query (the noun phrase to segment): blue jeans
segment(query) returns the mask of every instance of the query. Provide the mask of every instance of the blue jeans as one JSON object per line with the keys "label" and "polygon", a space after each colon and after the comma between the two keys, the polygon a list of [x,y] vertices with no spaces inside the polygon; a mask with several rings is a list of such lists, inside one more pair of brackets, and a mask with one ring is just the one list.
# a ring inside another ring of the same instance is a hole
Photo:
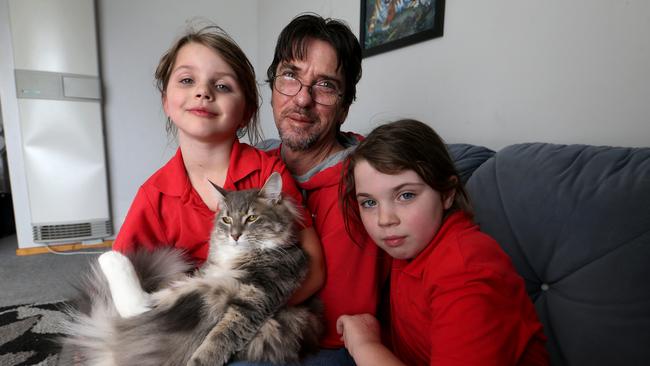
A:
{"label": "blue jeans", "polygon": [[[293,364],[290,366],[356,366],[354,361],[345,348],[338,349],[322,349],[317,353],[307,357],[299,364]],[[270,363],[256,363],[245,361],[238,361],[227,364],[230,366],[278,366]]]}

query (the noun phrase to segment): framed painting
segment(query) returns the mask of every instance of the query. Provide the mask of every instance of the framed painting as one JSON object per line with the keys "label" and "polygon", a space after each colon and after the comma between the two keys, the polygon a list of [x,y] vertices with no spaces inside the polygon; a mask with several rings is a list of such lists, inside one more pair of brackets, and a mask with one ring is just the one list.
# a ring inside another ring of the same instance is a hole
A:
{"label": "framed painting", "polygon": [[443,33],[445,0],[361,0],[360,39],[363,57],[367,57],[444,35]]}

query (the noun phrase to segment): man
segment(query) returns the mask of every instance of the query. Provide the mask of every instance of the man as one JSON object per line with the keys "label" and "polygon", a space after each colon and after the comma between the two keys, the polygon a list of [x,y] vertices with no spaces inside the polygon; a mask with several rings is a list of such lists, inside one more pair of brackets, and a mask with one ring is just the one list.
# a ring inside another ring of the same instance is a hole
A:
{"label": "man", "polygon": [[313,216],[315,228],[321,239],[327,267],[326,282],[319,294],[324,304],[325,334],[322,343],[323,351],[304,362],[309,365],[354,365],[336,331],[336,320],[341,314],[376,314],[379,300],[379,292],[385,272],[384,257],[365,233],[354,241],[346,231],[338,201],[342,165],[347,155],[358,143],[359,135],[339,131],[356,96],[356,86],[361,76],[361,49],[357,39],[347,25],[337,20],[323,18],[312,13],[295,17],[284,29],[279,36],[273,61],[266,73],[272,90],[272,105],[274,118],[282,144],[269,152],[281,156],[305,193],[308,207]]}

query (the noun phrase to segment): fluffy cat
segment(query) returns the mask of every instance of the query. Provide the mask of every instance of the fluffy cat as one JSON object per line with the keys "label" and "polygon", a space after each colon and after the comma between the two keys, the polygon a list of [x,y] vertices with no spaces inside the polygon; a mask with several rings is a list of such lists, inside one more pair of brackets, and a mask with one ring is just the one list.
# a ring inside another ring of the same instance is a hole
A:
{"label": "fluffy cat", "polygon": [[186,275],[193,268],[178,250],[168,249],[135,253],[128,258],[117,252],[104,253],[80,284],[81,300],[78,307],[69,310],[72,319],[66,325],[62,356],[63,364],[81,364],[102,366],[141,365],[221,365],[234,360],[281,363],[291,363],[317,348],[322,327],[319,316],[319,305],[315,299],[305,305],[289,307],[283,306],[306,274],[308,258],[295,242],[293,226],[297,216],[295,207],[281,196],[282,181],[279,174],[273,172],[262,189],[228,192],[216,187],[221,202],[210,240],[210,248],[206,263],[192,275]]}

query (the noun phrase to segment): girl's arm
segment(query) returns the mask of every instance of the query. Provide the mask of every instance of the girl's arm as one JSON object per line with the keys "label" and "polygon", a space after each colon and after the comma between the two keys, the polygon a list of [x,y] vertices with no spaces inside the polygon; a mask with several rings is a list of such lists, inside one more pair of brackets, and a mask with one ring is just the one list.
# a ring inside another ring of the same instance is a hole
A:
{"label": "girl's arm", "polygon": [[122,225],[113,244],[112,249],[123,253],[132,252],[139,248],[144,248],[151,250],[157,246],[162,245],[168,242],[165,235],[157,210],[160,205],[158,196],[149,195],[143,184],[143,186],[139,188]]}
{"label": "girl's arm", "polygon": [[342,315],[337,320],[337,330],[345,344],[346,347],[358,366],[372,365],[391,366],[401,366],[405,365],[386,347],[381,343],[379,323],[375,317],[369,314],[362,314],[358,315]]}
{"label": "girl's arm", "polygon": [[303,249],[309,257],[309,269],[307,275],[300,288],[297,289],[287,303],[293,305],[303,302],[317,292],[324,285],[326,274],[326,268],[320,241],[314,227],[310,226],[299,232],[298,238]]}

